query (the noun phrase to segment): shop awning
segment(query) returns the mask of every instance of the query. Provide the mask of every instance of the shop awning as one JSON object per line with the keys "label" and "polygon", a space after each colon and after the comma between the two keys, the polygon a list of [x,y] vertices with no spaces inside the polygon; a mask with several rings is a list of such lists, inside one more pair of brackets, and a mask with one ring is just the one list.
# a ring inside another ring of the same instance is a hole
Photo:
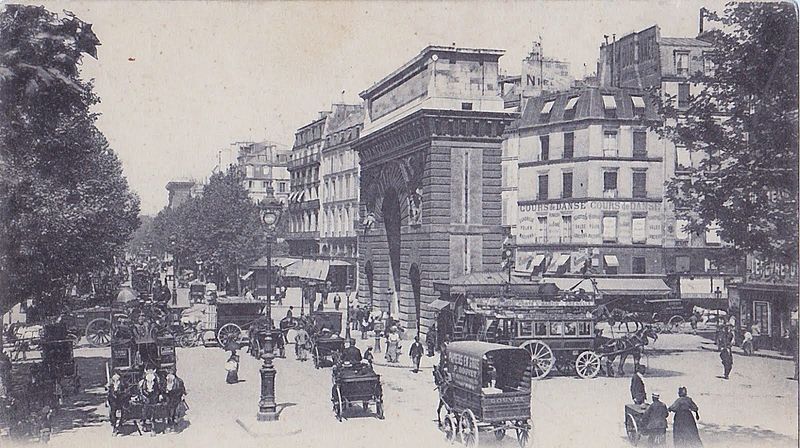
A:
{"label": "shop awning", "polygon": [[253,271],[248,271],[246,274],[241,277],[241,279],[246,281],[247,280],[253,275]]}
{"label": "shop awning", "polygon": [[528,254],[524,254],[519,257],[515,266],[515,271],[518,272],[529,274],[536,268],[541,266],[545,260],[545,256],[542,254],[536,254],[530,253]]}
{"label": "shop awning", "polygon": [[556,260],[554,256],[555,262],[550,265],[547,272],[550,273],[555,273],[561,268],[569,262],[570,258],[570,254],[560,254]]}
{"label": "shop awning", "polygon": [[598,291],[602,294],[608,295],[627,296],[646,296],[665,295],[671,292],[671,289],[666,285],[662,279],[654,278],[598,278],[596,281]]}
{"label": "shop awning", "polygon": [[431,308],[435,310],[440,311],[444,309],[449,307],[451,304],[451,302],[439,299],[437,299],[427,305]]}
{"label": "shop awning", "polygon": [[333,259],[332,261],[331,259],[329,265],[332,266],[352,266],[352,264],[348,262],[343,260],[339,260]]}
{"label": "shop awning", "polygon": [[617,257],[614,255],[604,255],[604,260],[607,266],[612,267],[618,267],[619,263]]}
{"label": "shop awning", "polygon": [[728,292],[723,280],[719,278],[715,279],[709,278],[680,278],[680,293],[682,299],[717,298],[715,292],[718,287],[720,291],[720,299],[727,299]]}
{"label": "shop awning", "polygon": [[317,260],[303,259],[298,262],[290,265],[286,267],[283,275],[286,277],[294,277],[324,281],[327,277],[330,264],[329,260]]}

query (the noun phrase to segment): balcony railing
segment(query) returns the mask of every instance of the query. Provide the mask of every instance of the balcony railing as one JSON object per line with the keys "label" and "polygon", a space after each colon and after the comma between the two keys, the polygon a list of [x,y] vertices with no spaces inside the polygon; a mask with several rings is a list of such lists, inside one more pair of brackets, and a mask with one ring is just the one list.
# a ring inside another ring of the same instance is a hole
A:
{"label": "balcony railing", "polygon": [[320,159],[320,155],[318,152],[313,154],[301,157],[297,157],[292,159],[288,162],[287,167],[290,169],[299,167],[315,163],[319,163]]}

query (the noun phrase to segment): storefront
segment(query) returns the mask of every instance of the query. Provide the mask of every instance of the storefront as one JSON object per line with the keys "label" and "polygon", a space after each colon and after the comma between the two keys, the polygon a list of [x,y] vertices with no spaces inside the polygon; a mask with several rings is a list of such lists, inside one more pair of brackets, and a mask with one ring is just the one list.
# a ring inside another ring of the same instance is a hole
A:
{"label": "storefront", "polygon": [[729,308],[738,312],[740,331],[751,330],[754,324],[758,327],[757,343],[760,347],[779,350],[789,353],[795,350],[797,335],[798,286],[796,262],[790,265],[775,263],[764,263],[752,256],[748,256],[746,279],[739,283],[729,286]]}

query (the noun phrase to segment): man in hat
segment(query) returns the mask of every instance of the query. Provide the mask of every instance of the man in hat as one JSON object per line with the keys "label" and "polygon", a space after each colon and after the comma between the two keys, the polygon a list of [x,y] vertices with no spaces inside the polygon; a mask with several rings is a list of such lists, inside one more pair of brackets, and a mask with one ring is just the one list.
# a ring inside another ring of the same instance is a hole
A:
{"label": "man in hat", "polygon": [[666,439],[667,419],[669,415],[669,411],[666,405],[660,401],[660,394],[656,393],[652,393],[651,397],[653,402],[644,413],[643,420],[649,434],[648,438],[649,446],[664,446]]}
{"label": "man in hat", "polygon": [[362,359],[362,355],[360,350],[355,346],[355,342],[352,338],[345,341],[345,347],[342,354],[342,361],[349,364],[355,365],[360,363]]}
{"label": "man in hat", "polygon": [[720,353],[720,357],[724,370],[724,379],[728,379],[733,365],[733,359],[731,349],[727,347],[723,347]]}
{"label": "man in hat", "polygon": [[632,377],[631,381],[630,390],[632,398],[635,404],[639,404],[640,405],[645,402],[646,398],[646,391],[644,383],[643,378],[644,367],[638,364],[635,369],[635,373]]}
{"label": "man in hat", "polygon": [[419,340],[419,336],[415,336],[414,341],[411,345],[409,355],[414,363],[414,367],[413,372],[415,373],[419,372],[419,368],[421,359],[424,353],[424,349],[422,345]]}

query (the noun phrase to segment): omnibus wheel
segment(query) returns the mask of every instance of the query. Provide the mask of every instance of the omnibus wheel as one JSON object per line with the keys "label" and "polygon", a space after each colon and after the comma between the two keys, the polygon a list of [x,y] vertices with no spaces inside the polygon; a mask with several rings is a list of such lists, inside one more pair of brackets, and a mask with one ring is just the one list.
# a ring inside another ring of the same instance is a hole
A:
{"label": "omnibus wheel", "polygon": [[532,378],[539,379],[546,377],[552,369],[555,363],[555,357],[553,352],[547,344],[541,341],[534,341],[526,341],[521,347],[525,349],[529,352],[531,358],[532,372]]}
{"label": "omnibus wheel", "polygon": [[592,351],[584,351],[577,356],[575,363],[576,371],[581,378],[587,379],[596,377],[600,370],[601,366],[601,357]]}

